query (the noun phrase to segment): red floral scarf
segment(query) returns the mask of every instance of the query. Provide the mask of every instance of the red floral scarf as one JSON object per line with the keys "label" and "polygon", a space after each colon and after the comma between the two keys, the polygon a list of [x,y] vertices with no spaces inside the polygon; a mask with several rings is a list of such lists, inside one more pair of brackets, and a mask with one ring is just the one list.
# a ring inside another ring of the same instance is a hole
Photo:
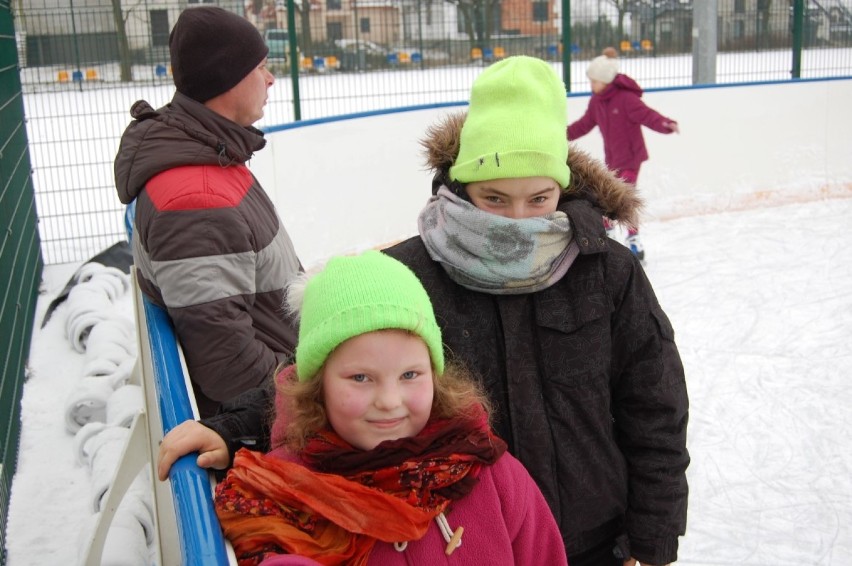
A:
{"label": "red floral scarf", "polygon": [[384,442],[369,452],[355,449],[329,429],[312,438],[300,456],[304,465],[242,449],[236,454],[233,467],[216,489],[215,507],[225,534],[234,547],[240,565],[256,565],[270,555],[288,553],[309,557],[324,565],[365,565],[375,541],[398,542],[421,539],[425,534],[431,521],[453,501],[471,492],[481,467],[493,464],[506,450],[506,444],[491,433],[482,410],[473,419],[431,420],[416,437]]}

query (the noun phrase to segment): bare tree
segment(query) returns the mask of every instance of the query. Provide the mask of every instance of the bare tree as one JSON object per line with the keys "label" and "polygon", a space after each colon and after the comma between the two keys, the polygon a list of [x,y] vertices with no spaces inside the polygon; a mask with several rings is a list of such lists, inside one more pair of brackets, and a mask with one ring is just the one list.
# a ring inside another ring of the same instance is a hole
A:
{"label": "bare tree", "polygon": [[133,9],[127,11],[125,16],[122,10],[121,0],[111,0],[112,10],[116,31],[119,53],[120,77],[121,82],[133,82],[131,54],[126,29],[126,21]]}
{"label": "bare tree", "polygon": [[769,28],[770,14],[772,4],[772,0],[758,0],[757,5],[759,17],[758,19],[759,25],[757,32],[757,40],[759,46],[765,45],[768,35]]}
{"label": "bare tree", "polygon": [[618,41],[624,39],[624,19],[625,15],[630,9],[632,3],[628,0],[606,0],[607,3],[615,7],[617,14],[617,29],[616,27]]}
{"label": "bare tree", "polygon": [[465,32],[470,39],[472,45],[487,46],[494,31],[494,22],[495,6],[499,4],[499,0],[447,0],[448,3],[455,5],[462,14],[464,19]]}
{"label": "bare tree", "polygon": [[293,0],[296,10],[301,16],[300,20],[301,26],[300,48],[302,53],[308,55],[312,55],[311,15],[311,0]]}

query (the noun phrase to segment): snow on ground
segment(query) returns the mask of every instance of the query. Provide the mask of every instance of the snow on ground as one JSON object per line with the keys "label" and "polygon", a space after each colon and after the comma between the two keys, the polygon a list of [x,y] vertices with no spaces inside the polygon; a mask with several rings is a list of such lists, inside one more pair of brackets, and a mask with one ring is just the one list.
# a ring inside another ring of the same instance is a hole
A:
{"label": "snow on ground", "polygon": [[[852,216],[852,200],[825,200],[647,223],[643,228],[648,260],[646,270],[673,325],[686,370],[691,403],[689,446],[693,461],[688,471],[691,491],[687,535],[681,539],[680,564],[715,566],[729,565],[845,565],[852,554],[852,411],[852,389],[846,376],[852,361],[852,247],[846,243],[843,219]],[[34,333],[28,381],[24,388],[21,452],[13,487],[8,527],[8,565],[17,566],[65,563],[77,556],[79,528],[91,514],[87,470],[75,463],[71,435],[64,430],[63,402],[80,374],[83,355],[75,353],[63,334],[64,310],[61,306],[48,325]],[[47,304],[62,288],[77,265],[47,266],[35,321],[39,324]],[[133,316],[129,296],[115,307],[122,315]]]}
{"label": "snow on ground", "polygon": [[[78,554],[80,534],[85,521],[95,513],[92,504],[92,486],[89,469],[77,461],[74,448],[74,436],[67,431],[64,417],[66,400],[82,378],[85,355],[74,350],[66,334],[67,302],[56,309],[44,328],[40,329],[48,304],[62,291],[79,264],[60,264],[45,267],[36,311],[28,374],[22,397],[22,429],[16,474],[13,479],[7,530],[8,565],[25,564],[37,565],[56,564],[71,564]],[[133,320],[132,297],[129,293],[115,303],[116,314]]]}

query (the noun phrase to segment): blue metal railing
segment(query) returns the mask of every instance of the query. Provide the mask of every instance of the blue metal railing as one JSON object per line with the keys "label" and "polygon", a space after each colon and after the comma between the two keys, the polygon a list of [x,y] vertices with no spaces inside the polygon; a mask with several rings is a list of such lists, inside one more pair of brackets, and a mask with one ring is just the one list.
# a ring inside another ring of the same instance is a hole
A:
{"label": "blue metal railing", "polygon": [[[183,566],[229,565],[229,560],[219,522],[213,507],[209,474],[195,464],[195,453],[181,457],[172,467],[169,474],[177,524]],[[147,321],[147,329],[150,345],[155,385],[164,434],[182,422],[194,418],[172,323],[166,312],[143,297],[143,305]]]}

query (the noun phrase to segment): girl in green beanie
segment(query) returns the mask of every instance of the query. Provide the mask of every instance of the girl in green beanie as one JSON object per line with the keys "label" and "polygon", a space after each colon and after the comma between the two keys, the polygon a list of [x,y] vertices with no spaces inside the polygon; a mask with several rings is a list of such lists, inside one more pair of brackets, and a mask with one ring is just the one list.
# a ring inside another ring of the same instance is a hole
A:
{"label": "girl in green beanie", "polygon": [[505,443],[493,435],[488,421],[489,405],[478,384],[456,366],[445,364],[441,335],[427,293],[413,273],[401,263],[375,250],[358,256],[333,258],[319,274],[290,286],[287,299],[301,323],[295,365],[280,374],[281,392],[272,443],[279,446],[267,455],[240,449],[226,478],[216,487],[215,506],[224,532],[233,545],[240,564],[284,565],[289,564],[392,565],[441,563],[507,565],[567,564],[562,540],[547,504],[526,470],[507,452]]}
{"label": "girl in green beanie", "polygon": [[547,62],[528,57],[512,57],[489,67],[474,81],[467,115],[450,116],[430,129],[424,142],[429,166],[434,172],[433,197],[419,216],[419,235],[384,251],[409,266],[418,276],[431,297],[447,347],[479,377],[495,407],[494,429],[536,480],[557,519],[571,566],[664,565],[677,559],[678,537],[685,533],[688,488],[685,473],[689,460],[686,444],[688,401],[684,372],[670,325],[637,258],[625,247],[606,237],[600,215],[634,224],[640,203],[633,189],[600,164],[567,145],[566,89]]}

